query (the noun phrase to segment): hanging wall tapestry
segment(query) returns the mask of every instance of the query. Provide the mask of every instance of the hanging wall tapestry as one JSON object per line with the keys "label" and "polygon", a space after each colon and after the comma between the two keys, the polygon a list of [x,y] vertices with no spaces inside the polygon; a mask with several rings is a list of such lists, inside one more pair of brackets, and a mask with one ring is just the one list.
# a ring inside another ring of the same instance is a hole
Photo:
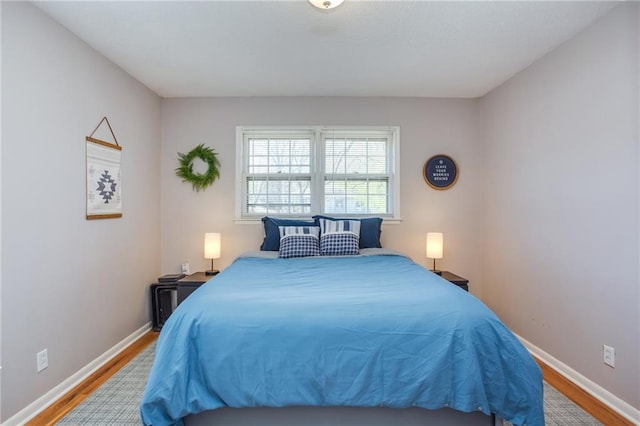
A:
{"label": "hanging wall tapestry", "polygon": [[[122,149],[118,144],[107,118],[103,118],[92,134],[86,138],[86,149],[87,205],[86,219],[97,219],[118,218],[122,217],[121,170],[121,153]],[[106,122],[116,144],[93,138],[93,135],[103,122]]]}

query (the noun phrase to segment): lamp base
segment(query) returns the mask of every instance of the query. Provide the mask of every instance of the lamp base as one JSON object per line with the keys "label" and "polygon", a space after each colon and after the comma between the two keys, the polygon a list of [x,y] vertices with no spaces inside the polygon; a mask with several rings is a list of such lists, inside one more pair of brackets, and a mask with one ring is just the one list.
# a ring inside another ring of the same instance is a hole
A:
{"label": "lamp base", "polygon": [[442,271],[440,270],[432,270],[430,271],[437,275],[442,275]]}
{"label": "lamp base", "polygon": [[211,276],[216,275],[221,271],[218,270],[206,270],[205,273],[205,275]]}

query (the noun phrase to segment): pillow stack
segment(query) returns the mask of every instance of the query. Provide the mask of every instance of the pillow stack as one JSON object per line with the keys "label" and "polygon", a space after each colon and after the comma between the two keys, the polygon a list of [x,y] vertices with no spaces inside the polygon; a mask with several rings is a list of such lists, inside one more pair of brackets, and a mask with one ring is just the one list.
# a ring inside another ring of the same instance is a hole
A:
{"label": "pillow stack", "polygon": [[289,258],[315,256],[320,255],[319,244],[319,236],[320,228],[313,226],[279,226],[280,239],[279,258]]}
{"label": "pillow stack", "polygon": [[285,258],[315,256],[335,256],[358,255],[361,248],[380,248],[381,227],[383,219],[375,217],[354,219],[348,218],[335,218],[328,216],[318,215],[313,217],[313,221],[267,217],[263,217],[262,221],[264,225],[265,237],[260,249],[264,251],[279,251],[279,257]]}
{"label": "pillow stack", "polygon": [[317,215],[312,217],[316,223],[323,219],[331,221],[343,221],[347,220],[352,221],[357,221],[360,223],[359,240],[359,248],[382,248],[380,240],[381,234],[381,227],[383,219],[379,217],[361,218],[356,219],[338,218],[322,215]]}
{"label": "pillow stack", "polygon": [[315,221],[309,221],[294,219],[283,219],[266,216],[262,218],[265,236],[262,244],[260,248],[261,251],[279,251],[280,247],[280,234],[279,227],[283,226],[287,227],[292,226],[296,227],[301,226],[318,226]]}
{"label": "pillow stack", "polygon": [[321,232],[320,243],[320,254],[324,256],[331,256],[354,255],[359,254],[359,246],[360,222],[356,220],[331,220],[322,218],[318,220]]}

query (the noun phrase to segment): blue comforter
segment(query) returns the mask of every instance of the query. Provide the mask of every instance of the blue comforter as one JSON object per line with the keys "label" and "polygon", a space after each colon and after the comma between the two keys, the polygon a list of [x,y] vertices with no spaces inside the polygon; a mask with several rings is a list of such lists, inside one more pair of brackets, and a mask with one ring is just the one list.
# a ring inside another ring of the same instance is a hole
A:
{"label": "blue comforter", "polygon": [[180,305],[165,324],[158,340],[155,360],[141,405],[143,424],[159,426],[182,424],[182,416],[220,407],[346,406],[422,407],[428,409],[447,407],[466,412],[480,410],[487,414],[494,413],[517,425],[544,425],[541,371],[524,347],[491,310],[474,297],[402,255],[362,257],[277,259],[243,257],[201,287]]}

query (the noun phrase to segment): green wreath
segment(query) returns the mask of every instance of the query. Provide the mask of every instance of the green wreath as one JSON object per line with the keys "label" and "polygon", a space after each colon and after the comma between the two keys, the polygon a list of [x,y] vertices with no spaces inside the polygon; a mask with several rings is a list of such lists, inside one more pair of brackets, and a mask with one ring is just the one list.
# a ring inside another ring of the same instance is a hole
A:
{"label": "green wreath", "polygon": [[[190,182],[194,190],[198,192],[205,189],[220,177],[220,163],[214,150],[201,144],[186,154],[178,153],[180,167],[175,169],[177,176],[183,179],[183,182]],[[194,173],[192,163],[195,158],[199,158],[203,161],[208,164],[208,170],[204,173]]]}

